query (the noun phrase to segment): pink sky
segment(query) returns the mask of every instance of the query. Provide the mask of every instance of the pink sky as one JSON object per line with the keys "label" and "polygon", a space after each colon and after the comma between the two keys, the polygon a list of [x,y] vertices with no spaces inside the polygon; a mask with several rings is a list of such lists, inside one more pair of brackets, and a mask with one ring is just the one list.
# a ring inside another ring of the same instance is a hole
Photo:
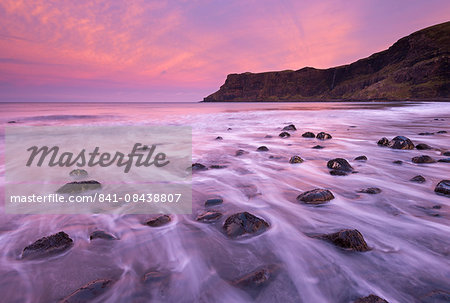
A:
{"label": "pink sky", "polygon": [[400,38],[422,28],[450,20],[450,1],[416,1],[412,0],[396,1],[324,1],[266,0],[214,1],[193,0],[179,1],[96,1],[1,0],[0,5],[0,101],[199,101],[219,88],[228,73],[255,72],[301,68],[305,66],[325,68],[349,63],[386,48]]}

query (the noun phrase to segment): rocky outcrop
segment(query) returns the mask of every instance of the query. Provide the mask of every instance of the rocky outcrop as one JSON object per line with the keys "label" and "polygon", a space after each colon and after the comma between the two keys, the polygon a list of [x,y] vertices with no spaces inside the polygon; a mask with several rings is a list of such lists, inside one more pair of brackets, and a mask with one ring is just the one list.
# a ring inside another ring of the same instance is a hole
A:
{"label": "rocky outcrop", "polygon": [[307,101],[352,100],[356,101],[371,100],[450,100],[449,92],[450,84],[448,73],[449,67],[450,22],[440,24],[423,29],[399,40],[388,49],[347,65],[325,69],[318,69],[307,67],[295,71],[289,70],[273,72],[232,74],[228,75],[224,85],[216,92],[204,98],[204,102],[255,101]]}

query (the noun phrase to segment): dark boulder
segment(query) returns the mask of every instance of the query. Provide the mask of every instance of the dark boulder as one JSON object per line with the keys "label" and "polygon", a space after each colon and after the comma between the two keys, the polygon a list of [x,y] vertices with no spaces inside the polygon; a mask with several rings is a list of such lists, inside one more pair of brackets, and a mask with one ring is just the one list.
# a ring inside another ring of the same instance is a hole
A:
{"label": "dark boulder", "polygon": [[389,303],[389,302],[375,295],[372,294],[366,297],[360,298],[354,301],[354,303]]}
{"label": "dark boulder", "polygon": [[405,149],[409,150],[410,149],[414,149],[414,145],[410,139],[406,137],[402,136],[396,136],[396,137],[392,139],[389,143],[389,147],[395,149]]}
{"label": "dark boulder", "polygon": [[243,235],[248,234],[258,234],[265,231],[269,226],[269,225],[266,221],[251,214],[247,212],[240,212],[242,213],[237,213],[230,216],[226,219],[224,224],[223,229],[226,235],[230,238],[236,238]]}
{"label": "dark boulder", "polygon": [[436,162],[449,163],[450,163],[450,158],[442,158],[444,159],[440,159]]}
{"label": "dark boulder", "polygon": [[368,188],[362,189],[357,192],[359,193],[376,194],[381,193],[382,190],[380,188],[374,187],[370,187]]}
{"label": "dark boulder", "polygon": [[265,146],[261,146],[257,148],[257,151],[261,152],[265,152],[270,150]]}
{"label": "dark boulder", "polygon": [[438,194],[440,194],[444,195],[448,197],[450,197],[450,180],[441,180],[436,186],[434,191]]}
{"label": "dark boulder", "polygon": [[445,156],[450,156],[450,151],[445,151],[447,152],[443,152],[442,155]]}
{"label": "dark boulder", "polygon": [[416,144],[416,149],[421,150],[427,150],[432,149],[432,147],[426,144],[422,143],[421,143],[417,145]]}
{"label": "dark boulder", "polygon": [[6,122],[9,124],[13,124],[17,122],[13,120]]}
{"label": "dark boulder", "polygon": [[402,163],[404,162],[400,160],[396,160],[392,162],[395,164],[400,165],[404,164]]}
{"label": "dark boulder", "polygon": [[302,202],[306,204],[322,204],[334,199],[334,196],[331,191],[330,191],[326,189],[312,189],[314,190],[307,191],[301,194],[297,197],[297,200]]}
{"label": "dark boulder", "polygon": [[287,132],[283,132],[279,134],[279,137],[284,138],[289,138],[290,136],[291,135]]}
{"label": "dark boulder", "polygon": [[215,222],[216,221],[222,217],[222,213],[217,211],[205,211],[197,215],[196,220],[200,222],[207,223]]}
{"label": "dark boulder", "polygon": [[417,164],[424,163],[435,163],[436,161],[432,158],[430,156],[424,155],[420,155],[422,156],[417,156],[412,158],[412,162],[415,163],[419,163]]}
{"label": "dark boulder", "polygon": [[98,239],[111,240],[117,240],[117,238],[113,235],[107,232],[101,230],[97,230],[97,231],[92,232],[90,236],[90,240]]}
{"label": "dark boulder", "polygon": [[366,161],[369,159],[364,155],[362,155],[357,157],[353,160],[360,161]]}
{"label": "dark boulder", "polygon": [[443,130],[439,131],[437,131],[437,134],[444,134],[448,132],[444,130]]}
{"label": "dark boulder", "polygon": [[330,169],[342,171],[347,172],[351,172],[353,169],[346,159],[340,158],[334,158],[336,159],[329,160],[327,163],[327,167]]}
{"label": "dark boulder", "polygon": [[304,161],[300,156],[294,155],[296,156],[292,156],[289,161],[289,163],[293,164],[305,162]]}
{"label": "dark boulder", "polygon": [[171,217],[168,215],[161,215],[147,221],[145,224],[152,227],[159,227],[167,224],[171,221]]}
{"label": "dark boulder", "polygon": [[205,206],[213,206],[218,205],[223,203],[223,199],[221,198],[211,198],[205,201]]}
{"label": "dark boulder", "polygon": [[106,279],[98,279],[87,284],[78,289],[71,294],[60,301],[64,303],[70,303],[89,302],[103,294],[108,290],[109,290],[114,283],[112,280]]}
{"label": "dark boulder", "polygon": [[204,165],[200,163],[196,163],[192,164],[192,171],[201,171],[209,169]]}
{"label": "dark boulder", "polygon": [[71,182],[64,185],[57,190],[56,193],[63,194],[79,194],[88,191],[101,189],[101,185],[98,181],[92,180],[87,181]]}
{"label": "dark boulder", "polygon": [[385,137],[381,138],[377,143],[378,145],[383,146],[388,146],[389,144],[389,140]]}
{"label": "dark boulder", "polygon": [[325,147],[320,145],[316,145],[311,148],[316,149],[322,149]]}
{"label": "dark boulder", "polygon": [[226,165],[220,165],[214,164],[216,165],[211,165],[210,168],[213,169],[223,169],[227,167]]}
{"label": "dark boulder", "polygon": [[302,137],[309,138],[315,138],[315,134],[311,132],[306,132],[302,134]]}
{"label": "dark boulder", "polygon": [[281,130],[286,131],[295,131],[297,130],[295,126],[296,125],[291,124],[290,125],[283,127],[283,129]]}
{"label": "dark boulder", "polygon": [[426,182],[426,179],[421,175],[417,175],[410,179],[411,182],[422,183]]}
{"label": "dark boulder", "polygon": [[216,140],[223,140],[223,137],[219,136],[214,139]]}
{"label": "dark boulder", "polygon": [[333,137],[329,134],[324,132],[319,132],[316,137],[317,139],[324,140],[330,139]]}
{"label": "dark boulder", "polygon": [[357,230],[344,229],[337,232],[323,235],[318,237],[330,242],[339,247],[349,250],[363,252],[370,250],[368,246],[361,233]]}
{"label": "dark boulder", "polygon": [[250,153],[244,150],[240,149],[236,151],[235,156],[239,156]]}
{"label": "dark boulder", "polygon": [[73,240],[65,232],[61,231],[61,232],[42,238],[29,245],[24,248],[22,254],[22,258],[39,258],[49,256],[60,253],[65,251],[73,246]]}
{"label": "dark boulder", "polygon": [[84,177],[88,176],[88,174],[86,170],[82,169],[76,169],[72,170],[69,174],[70,176],[77,177]]}

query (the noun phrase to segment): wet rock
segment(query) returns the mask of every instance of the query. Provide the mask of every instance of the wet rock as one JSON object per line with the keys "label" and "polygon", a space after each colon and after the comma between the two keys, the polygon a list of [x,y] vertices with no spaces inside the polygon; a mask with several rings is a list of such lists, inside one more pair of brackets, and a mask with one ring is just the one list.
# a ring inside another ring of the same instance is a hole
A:
{"label": "wet rock", "polygon": [[13,120],[12,120],[10,121],[9,121],[6,123],[13,124],[17,122]]}
{"label": "wet rock", "polygon": [[265,152],[270,150],[265,146],[261,146],[257,148],[257,151],[261,152]]}
{"label": "wet rock", "polygon": [[412,162],[415,163],[419,163],[417,164],[424,163],[435,163],[436,161],[432,158],[430,156],[424,155],[420,155],[422,156],[417,156],[412,158]]}
{"label": "wet rock", "polygon": [[311,132],[306,132],[302,134],[302,137],[309,138],[315,138],[315,134]]}
{"label": "wet rock", "polygon": [[223,140],[223,137],[219,136],[214,139],[216,140]]}
{"label": "wet rock", "polygon": [[239,156],[250,153],[244,150],[240,149],[236,151],[235,156]]}
{"label": "wet rock", "polygon": [[353,160],[360,161],[367,161],[368,160],[366,156],[364,155],[362,155],[357,157]]}
{"label": "wet rock", "polygon": [[98,239],[111,240],[117,240],[117,238],[113,235],[107,232],[101,230],[97,230],[97,231],[92,232],[90,236],[90,240]]}
{"label": "wet rock", "polygon": [[418,175],[410,179],[411,182],[422,183],[426,182],[426,180],[422,175]]}
{"label": "wet rock", "polygon": [[200,213],[196,218],[196,220],[205,223],[209,223],[214,222],[221,218],[222,217],[222,213],[217,211],[207,211]]}
{"label": "wet rock", "polygon": [[450,151],[445,151],[447,152],[443,152],[442,155],[446,156],[450,156]]}
{"label": "wet rock", "polygon": [[290,136],[291,135],[287,132],[283,132],[279,134],[279,137],[284,138],[289,138]]}
{"label": "wet rock", "polygon": [[84,177],[88,176],[88,174],[86,170],[82,169],[76,169],[72,170],[69,174],[70,176],[77,177]]}
{"label": "wet rock", "polygon": [[231,131],[233,129],[231,128],[227,128],[227,131]]}
{"label": "wet rock", "polygon": [[385,137],[381,138],[377,143],[378,145],[383,146],[388,146],[389,144],[389,140]]}
{"label": "wet rock", "polygon": [[247,234],[258,234],[265,231],[269,226],[267,222],[262,219],[255,216],[247,212],[237,213],[232,215],[227,218],[223,226],[223,229],[226,235],[230,238],[235,238]]}
{"label": "wet rock", "polygon": [[329,160],[327,163],[327,167],[330,169],[342,171],[347,172],[351,172],[353,169],[346,159],[340,158],[334,158],[336,159]]}
{"label": "wet rock", "polygon": [[362,189],[357,192],[359,193],[376,194],[381,193],[382,190],[380,188],[374,187],[370,187],[368,188]]}
{"label": "wet rock", "polygon": [[389,302],[375,295],[372,294],[366,297],[360,298],[354,301],[354,303],[389,303]]}
{"label": "wet rock", "polygon": [[321,238],[330,242],[339,247],[349,250],[363,252],[370,250],[362,235],[358,230],[343,229],[335,233],[327,234],[319,236]]}
{"label": "wet rock", "polygon": [[145,224],[152,227],[159,227],[167,224],[171,221],[171,217],[168,215],[161,215],[147,221]]}
{"label": "wet rock", "polygon": [[42,238],[29,245],[24,248],[22,254],[22,258],[39,258],[61,253],[65,251],[73,246],[73,241],[65,232],[61,231],[61,232]]}
{"label": "wet rock", "polygon": [[400,165],[404,164],[402,163],[404,162],[400,160],[396,160],[392,162],[395,164]]}
{"label": "wet rock", "polygon": [[417,145],[416,144],[416,149],[421,150],[427,150],[432,149],[432,147],[426,144],[422,143],[421,143]]}
{"label": "wet rock", "polygon": [[204,165],[200,163],[196,163],[192,164],[192,171],[201,171],[209,169]]}
{"label": "wet rock", "polygon": [[450,180],[441,180],[436,186],[434,191],[438,194],[440,194],[444,195],[448,197],[450,197]]}
{"label": "wet rock", "polygon": [[320,145],[316,145],[311,148],[316,149],[322,149],[325,147]]}
{"label": "wet rock", "polygon": [[212,198],[205,201],[205,206],[214,206],[219,205],[223,203],[223,199],[221,198]]}
{"label": "wet rock", "polygon": [[419,133],[419,135],[426,136],[430,136],[435,134],[431,132],[421,132],[423,133]]}
{"label": "wet rock", "polygon": [[272,136],[271,135],[267,135],[263,138],[272,138]]}
{"label": "wet rock", "polygon": [[445,158],[444,159],[440,159],[436,162],[450,163],[450,158]]}
{"label": "wet rock", "polygon": [[396,136],[396,137],[392,139],[389,143],[389,147],[395,149],[405,149],[409,150],[410,149],[414,149],[414,145],[410,139],[404,136]]}
{"label": "wet rock", "polygon": [[227,167],[226,165],[211,165],[210,168],[213,169],[223,169]]}
{"label": "wet rock", "polygon": [[443,130],[439,131],[437,131],[437,134],[444,134],[448,132],[444,130]]}
{"label": "wet rock", "polygon": [[333,137],[329,134],[324,132],[319,132],[316,137],[317,139],[324,140],[330,139]]}
{"label": "wet rock", "polygon": [[327,202],[335,198],[331,191],[330,191],[326,189],[321,189],[317,188],[309,191],[307,191],[301,194],[297,197],[297,200],[302,202],[306,204],[322,204]]}
{"label": "wet rock", "polygon": [[108,279],[98,279],[87,284],[78,289],[68,296],[60,301],[62,303],[70,303],[87,302],[92,300],[103,294],[110,289],[114,282]]}
{"label": "wet rock", "polygon": [[243,276],[237,279],[230,284],[234,285],[234,286],[246,289],[250,288],[252,289],[259,288],[265,285],[272,279],[276,272],[277,266],[273,265],[269,265],[261,268]]}
{"label": "wet rock", "polygon": [[281,130],[286,131],[295,131],[297,130],[295,126],[296,125],[291,124],[287,126],[286,126]]}
{"label": "wet rock", "polygon": [[63,194],[79,194],[87,191],[101,189],[101,185],[98,181],[92,180],[87,181],[71,182],[64,185],[57,190],[56,193]]}
{"label": "wet rock", "polygon": [[289,161],[289,163],[293,164],[305,162],[304,161],[300,156],[294,155],[296,156],[291,157]]}

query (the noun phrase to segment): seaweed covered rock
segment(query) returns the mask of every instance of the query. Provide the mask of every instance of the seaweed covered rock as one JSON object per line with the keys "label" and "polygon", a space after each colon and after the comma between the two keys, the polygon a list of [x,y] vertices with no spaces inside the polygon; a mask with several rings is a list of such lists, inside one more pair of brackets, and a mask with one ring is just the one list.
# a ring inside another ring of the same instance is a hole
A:
{"label": "seaweed covered rock", "polygon": [[54,255],[65,251],[73,246],[73,240],[65,232],[61,231],[61,232],[42,238],[29,245],[24,248],[22,254],[22,258],[39,258]]}
{"label": "seaweed covered rock", "polygon": [[101,189],[101,185],[98,181],[92,180],[88,180],[90,181],[77,181],[68,183],[59,188],[56,192],[56,193],[63,194],[78,194],[92,190],[96,190]]}
{"label": "seaweed covered rock", "polygon": [[270,225],[264,220],[247,212],[242,212],[240,213],[236,213],[228,217],[224,222],[223,229],[226,235],[230,238],[236,238],[243,235],[248,234],[258,234],[265,231]]}
{"label": "seaweed covered rock", "polygon": [[322,204],[334,199],[334,196],[331,191],[330,191],[326,189],[321,189],[317,188],[319,189],[315,189],[308,191],[307,191],[299,195],[297,198],[298,201],[301,202],[308,204]]}
{"label": "seaweed covered rock", "polygon": [[319,238],[326,240],[341,248],[354,251],[364,252],[370,250],[362,234],[358,230],[354,229],[353,230],[349,229],[344,229],[334,233],[321,235]]}

